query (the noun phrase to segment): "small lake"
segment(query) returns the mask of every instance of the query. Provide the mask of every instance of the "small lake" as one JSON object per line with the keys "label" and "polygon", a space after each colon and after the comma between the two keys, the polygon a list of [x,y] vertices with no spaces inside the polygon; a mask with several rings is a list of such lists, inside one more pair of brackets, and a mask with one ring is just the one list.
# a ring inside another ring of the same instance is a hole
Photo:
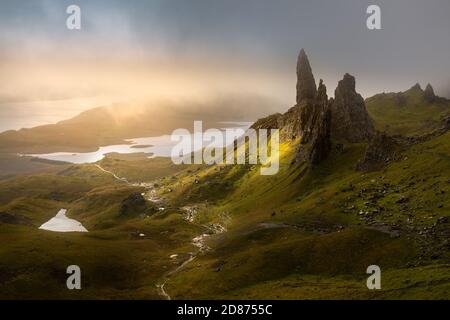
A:
{"label": "small lake", "polygon": [[[147,153],[149,158],[158,157],[171,157],[171,151],[174,146],[180,144],[177,142],[171,141],[171,135],[162,135],[164,136],[152,137],[145,137],[125,140],[128,144],[113,145],[101,147],[95,152],[74,153],[66,152],[60,152],[45,154],[28,154],[25,156],[31,156],[39,158],[57,161],[62,161],[77,164],[94,163],[104,158],[105,154],[112,153],[128,154],[139,153]],[[251,124],[250,122],[223,122],[224,125],[230,124],[234,126],[226,128],[221,128],[222,131],[229,129],[248,129]],[[222,144],[206,142],[204,141],[203,146],[220,147]],[[191,140],[194,141],[194,135],[191,133]],[[193,148],[193,151],[198,151],[200,148]]]}
{"label": "small lake", "polygon": [[44,230],[56,232],[88,232],[88,230],[79,222],[73,219],[71,219],[66,216],[67,210],[65,209],[61,209],[56,216],[40,226],[39,229]]}

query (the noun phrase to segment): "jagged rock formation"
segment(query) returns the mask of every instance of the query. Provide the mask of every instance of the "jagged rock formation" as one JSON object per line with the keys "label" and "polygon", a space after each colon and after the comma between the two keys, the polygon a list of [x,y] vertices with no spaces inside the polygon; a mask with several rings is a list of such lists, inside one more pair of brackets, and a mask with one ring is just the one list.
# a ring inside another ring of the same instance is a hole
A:
{"label": "jagged rock formation", "polygon": [[423,91],[420,84],[418,83],[416,83],[416,84],[409,89],[409,90],[414,91]]}
{"label": "jagged rock formation", "polygon": [[149,204],[141,194],[137,192],[131,194],[126,198],[122,201],[119,210],[119,216],[123,217],[128,216],[133,216],[141,214],[150,214],[155,212],[155,208]]}
{"label": "jagged rock formation", "polygon": [[300,119],[302,138],[302,144],[308,143],[312,138],[315,129],[316,129],[322,108],[328,104],[328,100],[326,90],[326,88],[323,83],[322,78],[319,85],[319,89],[313,103],[304,104],[300,110]]}
{"label": "jagged rock formation", "polygon": [[331,127],[331,114],[325,85],[324,85],[321,78],[316,98],[311,102],[302,105],[300,109],[300,123],[302,135],[300,144],[298,148],[296,157],[294,162],[302,161],[306,161],[313,165],[317,164],[326,159],[331,149],[330,129]]}
{"label": "jagged rock formation", "polygon": [[373,122],[367,112],[364,100],[361,95],[356,92],[355,87],[355,78],[347,73],[344,76],[343,80],[339,81],[338,86],[335,91],[335,97],[334,102],[331,106],[332,117],[331,132],[333,139],[340,140],[344,140],[353,143],[367,141],[372,137],[375,131]]}
{"label": "jagged rock formation", "polygon": [[283,116],[282,114],[278,113],[277,113],[267,117],[259,119],[251,126],[251,128],[256,129],[275,129],[279,128],[279,121]]}
{"label": "jagged rock formation", "polygon": [[340,81],[335,93],[335,99],[328,100],[326,88],[321,79],[317,88],[308,58],[303,48],[299,55],[297,65],[297,104],[284,114],[277,114],[258,120],[251,128],[256,129],[280,129],[280,141],[294,140],[301,137],[295,161],[304,160],[312,164],[316,164],[325,159],[331,150],[331,138],[338,140],[344,140],[348,142],[359,142],[368,141],[375,132],[373,123],[366,110],[364,100],[355,90],[355,78],[348,74]]}
{"label": "jagged rock formation", "polygon": [[300,108],[296,105],[288,110],[285,114],[278,113],[258,120],[250,127],[253,129],[279,129],[279,136],[281,142],[287,141],[294,140],[300,135]]}
{"label": "jagged rock formation", "polygon": [[364,157],[359,161],[357,165],[357,169],[363,171],[372,171],[379,170],[391,162],[397,160],[400,155],[400,151],[401,145],[396,141],[394,137],[389,136],[384,133],[376,132],[370,141],[365,153]]}
{"label": "jagged rock formation", "polygon": [[308,143],[310,140],[309,162],[313,164],[317,164],[327,158],[331,148],[330,130],[331,128],[331,113],[325,85],[321,79],[320,82],[316,99],[313,112],[312,121],[304,124],[306,125],[309,133],[302,138],[302,144]]}
{"label": "jagged rock formation", "polygon": [[296,100],[298,105],[304,102],[310,102],[315,99],[317,94],[317,90],[315,81],[309,61],[304,49],[301,49],[300,53],[298,57],[297,66],[297,98]]}
{"label": "jagged rock formation", "polygon": [[434,102],[434,101],[436,98],[433,87],[429,84],[428,84],[424,92],[424,98],[428,103]]}
{"label": "jagged rock formation", "polygon": [[259,120],[251,127],[255,129],[280,129],[280,141],[294,140],[302,135],[302,140],[305,141],[304,134],[309,135],[312,131],[313,123],[315,119],[313,115],[317,96],[317,88],[310,64],[307,56],[303,48],[300,52],[297,63],[297,104],[291,108],[284,114],[275,114]]}

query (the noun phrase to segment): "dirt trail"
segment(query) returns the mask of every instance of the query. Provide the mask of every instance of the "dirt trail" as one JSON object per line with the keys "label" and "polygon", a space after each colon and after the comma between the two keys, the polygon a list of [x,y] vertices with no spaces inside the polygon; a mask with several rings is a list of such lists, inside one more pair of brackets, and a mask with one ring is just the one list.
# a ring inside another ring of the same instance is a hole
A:
{"label": "dirt trail", "polygon": [[97,164],[95,164],[95,168],[96,167],[100,170],[113,176],[116,180],[127,183],[128,184],[133,185],[125,178],[119,177],[114,173],[108,170],[104,169],[104,168]]}
{"label": "dirt trail", "polygon": [[[184,219],[188,222],[200,226],[206,230],[203,233],[194,237],[191,241],[191,243],[197,250],[188,254],[186,259],[178,266],[165,274],[157,285],[158,294],[167,300],[171,300],[171,296],[166,292],[165,287],[171,276],[175,275],[182,270],[199,255],[212,249],[206,244],[208,237],[226,232],[226,228],[222,225],[218,223],[206,224],[199,224],[195,222],[197,211],[195,207],[187,206],[182,208],[184,215]],[[129,181],[126,178],[117,176],[114,172],[104,169],[100,165],[96,164],[94,165],[103,172],[112,175],[117,180],[132,186],[141,186],[146,188],[147,190],[145,199],[160,206],[164,204],[164,199],[158,196],[153,183],[133,183]]]}
{"label": "dirt trail", "polygon": [[160,283],[157,284],[158,291],[161,296],[168,300],[171,300],[171,296],[167,292],[165,289],[165,285],[167,284],[171,277],[181,271],[191,262],[199,255],[208,251],[212,249],[206,244],[208,238],[214,235],[220,234],[226,232],[226,228],[222,225],[218,223],[210,224],[199,224],[195,223],[195,217],[197,213],[196,209],[193,207],[184,207],[181,209],[185,212],[184,219],[190,223],[203,227],[205,230],[205,232],[193,238],[191,242],[193,246],[197,248],[196,252],[189,253],[188,257],[182,264],[178,266],[174,269],[165,274]]}

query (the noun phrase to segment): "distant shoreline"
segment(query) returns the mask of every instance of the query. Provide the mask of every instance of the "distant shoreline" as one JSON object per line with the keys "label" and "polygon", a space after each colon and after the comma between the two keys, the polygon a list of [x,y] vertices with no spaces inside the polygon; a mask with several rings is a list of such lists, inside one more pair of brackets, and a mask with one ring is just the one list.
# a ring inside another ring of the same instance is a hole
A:
{"label": "distant shoreline", "polygon": [[150,145],[148,144],[146,145],[134,145],[129,148],[139,149],[144,148],[154,147],[154,145]]}

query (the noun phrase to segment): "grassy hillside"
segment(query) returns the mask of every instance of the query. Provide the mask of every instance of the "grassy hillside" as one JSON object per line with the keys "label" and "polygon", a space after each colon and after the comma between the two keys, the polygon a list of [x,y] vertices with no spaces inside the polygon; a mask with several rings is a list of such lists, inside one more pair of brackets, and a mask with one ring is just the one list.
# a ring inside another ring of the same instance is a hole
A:
{"label": "grassy hillside", "polygon": [[[0,212],[17,217],[14,223],[0,221],[0,238],[5,245],[0,249],[0,298],[125,298],[162,299],[166,297],[158,286],[164,283],[165,294],[178,299],[206,298],[345,299],[445,299],[450,289],[450,250],[449,245],[450,193],[450,132],[422,143],[404,147],[398,159],[379,171],[367,173],[355,169],[366,148],[366,144],[348,144],[333,150],[329,158],[318,166],[310,167],[303,163],[293,163],[298,141],[283,143],[280,147],[280,172],[273,176],[262,176],[258,166],[173,166],[169,159],[149,159],[108,157],[95,165],[69,165],[54,173],[17,177],[0,181]],[[36,229],[39,225],[53,217],[60,208],[67,208],[69,216],[80,221],[90,232],[83,234],[60,234]],[[70,292],[65,287],[65,268],[71,264],[81,265],[83,272],[83,291]],[[366,268],[374,263],[382,268],[382,291],[369,291],[366,287]],[[148,201],[139,201],[142,193]]]}
{"label": "grassy hillside", "polygon": [[439,127],[442,117],[450,115],[450,101],[443,98],[436,98],[434,102],[429,102],[425,99],[423,90],[417,87],[414,87],[407,91],[398,93],[388,93],[378,94],[370,98],[366,99],[366,106],[370,116],[374,119],[377,130],[384,131],[390,134],[414,135],[418,135],[426,133],[438,127]]}
{"label": "grassy hillside", "polygon": [[[149,210],[143,215],[142,207],[129,204],[125,215],[121,214],[123,202],[130,196],[145,191],[142,187],[131,186],[116,179],[92,165],[72,166],[56,174],[47,174],[16,178],[0,182],[0,218],[4,213],[17,217],[24,217],[30,220],[31,224],[13,223],[4,223],[0,221],[0,238],[3,244],[0,250],[0,299],[96,299],[101,298],[118,299],[160,299],[156,286],[164,274],[179,262],[169,258],[174,252],[181,255],[192,250],[190,239],[203,231],[201,227],[187,223],[178,210],[167,210],[163,212]],[[56,233],[37,229],[40,225],[54,216],[60,208],[67,208],[69,216],[77,219],[88,228],[89,233],[80,234],[68,233]],[[80,265],[83,276],[83,291],[68,291],[65,285],[67,265]],[[157,163],[153,171],[156,176],[160,163]],[[151,167],[151,160],[146,166]],[[167,169],[163,169],[161,173],[165,173]]]}
{"label": "grassy hillside", "polygon": [[[433,141],[412,147],[404,153],[403,160],[390,166],[383,171],[367,174],[355,171],[355,162],[362,154],[364,146],[347,145],[342,153],[337,152],[327,161],[311,171],[290,165],[293,146],[284,145],[281,172],[273,177],[259,176],[257,169],[249,170],[236,182],[231,170],[222,170],[220,178],[212,168],[196,173],[198,184],[191,180],[193,175],[179,176],[178,182],[168,185],[176,194],[167,194],[179,200],[181,195],[198,194],[202,183],[219,180],[224,189],[231,184],[233,192],[217,192],[209,195],[214,205],[199,209],[197,220],[203,222],[214,219],[227,225],[228,233],[212,238],[210,244],[215,250],[199,257],[182,271],[174,275],[166,287],[177,298],[209,298],[258,297],[273,297],[273,287],[282,285],[285,290],[295,287],[297,296],[291,292],[284,295],[279,287],[276,298],[303,298],[313,289],[315,298],[399,298],[426,298],[423,279],[436,279],[426,284],[435,297],[445,298],[450,285],[449,273],[448,223],[437,223],[450,215],[450,203],[446,195],[449,190],[449,176],[441,174],[450,168],[449,133]],[[372,264],[378,264],[387,274],[386,290],[371,294],[365,286],[365,269]],[[412,278],[410,268],[415,268],[421,273]],[[308,288],[299,288],[299,281],[307,281]],[[224,214],[232,219],[223,220]]]}
{"label": "grassy hillside", "polygon": [[18,175],[27,175],[35,173],[52,173],[57,172],[61,170],[68,165],[67,163],[36,158],[33,157],[19,156],[15,154],[4,154],[0,153],[0,180],[6,179],[14,177]]}
{"label": "grassy hillside", "polygon": [[202,120],[205,128],[211,127],[216,128],[227,126],[224,122],[235,121],[247,121],[271,112],[278,103],[274,102],[270,98],[246,94],[199,101],[191,100],[174,100],[146,102],[137,101],[98,107],[85,111],[70,119],[51,124],[17,130],[11,130],[0,133],[0,153],[15,153],[30,154],[60,152],[92,152],[102,146],[126,143],[125,139],[154,136],[169,134],[176,128],[184,128],[192,130],[192,125],[195,120]]}

